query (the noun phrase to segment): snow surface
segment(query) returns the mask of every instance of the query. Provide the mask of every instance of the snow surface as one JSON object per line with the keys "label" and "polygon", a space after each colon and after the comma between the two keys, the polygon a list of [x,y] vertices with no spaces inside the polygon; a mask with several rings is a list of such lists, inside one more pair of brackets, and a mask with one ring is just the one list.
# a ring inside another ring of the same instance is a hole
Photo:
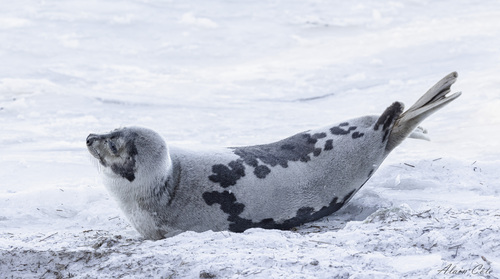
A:
{"label": "snow surface", "polygon": [[[500,278],[500,139],[500,1],[447,0],[443,1],[323,1],[319,0],[271,1],[66,0],[22,0],[2,2],[0,16],[0,278],[430,278]],[[105,132],[121,126],[138,125],[154,128],[174,144],[235,146],[269,142],[306,130],[369,114],[379,114],[396,99],[410,105],[433,84],[451,71],[459,71],[459,79],[453,88],[464,95],[423,123],[433,141],[407,140],[390,155],[378,171],[345,208],[331,216],[290,231],[252,229],[241,234],[226,232],[185,233],[160,241],[145,241],[132,229],[105,190],[84,144],[86,136],[92,132]]]}

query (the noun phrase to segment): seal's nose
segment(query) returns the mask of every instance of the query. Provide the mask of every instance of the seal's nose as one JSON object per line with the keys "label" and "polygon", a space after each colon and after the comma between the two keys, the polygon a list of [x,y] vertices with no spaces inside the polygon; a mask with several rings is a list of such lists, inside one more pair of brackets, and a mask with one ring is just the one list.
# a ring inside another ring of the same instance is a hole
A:
{"label": "seal's nose", "polygon": [[98,136],[94,134],[89,134],[88,138],[87,136],[86,142],[87,146],[91,146],[93,142],[97,139],[98,139]]}

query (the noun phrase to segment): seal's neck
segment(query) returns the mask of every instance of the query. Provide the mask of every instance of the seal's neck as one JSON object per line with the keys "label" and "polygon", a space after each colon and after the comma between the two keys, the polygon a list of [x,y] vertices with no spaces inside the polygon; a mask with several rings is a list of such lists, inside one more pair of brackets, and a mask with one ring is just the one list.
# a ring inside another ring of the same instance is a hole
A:
{"label": "seal's neck", "polygon": [[135,172],[135,179],[130,181],[111,172],[104,172],[104,184],[108,190],[121,205],[123,210],[129,211],[133,204],[141,207],[150,201],[169,201],[174,188],[177,181],[174,179],[174,168],[170,156],[166,156],[165,160],[156,164],[151,164],[146,168],[138,168]]}

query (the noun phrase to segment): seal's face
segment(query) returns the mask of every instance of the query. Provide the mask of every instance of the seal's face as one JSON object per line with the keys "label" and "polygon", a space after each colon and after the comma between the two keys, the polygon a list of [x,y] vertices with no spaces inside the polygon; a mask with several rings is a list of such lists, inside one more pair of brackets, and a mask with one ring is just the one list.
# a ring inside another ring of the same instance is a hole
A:
{"label": "seal's face", "polygon": [[100,164],[105,168],[109,168],[116,174],[130,181],[135,179],[136,160],[137,150],[133,138],[130,134],[123,130],[116,130],[108,134],[99,135],[95,134],[90,134],[87,138],[87,146],[89,151],[94,157],[98,159]]}
{"label": "seal's face", "polygon": [[88,150],[94,157],[98,159],[100,164],[113,175],[126,179],[131,183],[135,180],[139,172],[150,170],[156,166],[161,166],[165,159],[165,154],[167,154],[166,146],[162,138],[156,133],[151,130],[143,128],[132,127],[130,128],[123,128],[115,130],[107,134],[90,134],[87,138],[86,142]]}

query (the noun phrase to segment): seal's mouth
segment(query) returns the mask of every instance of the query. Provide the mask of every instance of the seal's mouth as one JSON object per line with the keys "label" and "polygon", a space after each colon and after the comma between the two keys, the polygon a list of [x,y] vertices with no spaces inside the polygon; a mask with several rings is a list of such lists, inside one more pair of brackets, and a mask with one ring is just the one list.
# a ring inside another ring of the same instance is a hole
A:
{"label": "seal's mouth", "polygon": [[100,163],[104,166],[106,166],[104,159],[104,157],[99,153],[97,149],[92,146],[88,146],[88,149],[91,155],[97,159],[98,159]]}
{"label": "seal's mouth", "polygon": [[99,140],[99,137],[98,136],[94,134],[90,134],[87,138],[86,142],[87,146],[88,149],[91,155],[99,160],[100,163],[104,166],[106,166],[106,164],[104,160],[104,156],[102,156],[98,149],[94,146],[94,143]]}
{"label": "seal's mouth", "polygon": [[98,162],[102,164],[100,165],[106,166],[106,162],[104,160],[104,156],[102,156],[96,148],[92,146],[87,146],[87,148],[92,156],[98,160],[100,161]]}

